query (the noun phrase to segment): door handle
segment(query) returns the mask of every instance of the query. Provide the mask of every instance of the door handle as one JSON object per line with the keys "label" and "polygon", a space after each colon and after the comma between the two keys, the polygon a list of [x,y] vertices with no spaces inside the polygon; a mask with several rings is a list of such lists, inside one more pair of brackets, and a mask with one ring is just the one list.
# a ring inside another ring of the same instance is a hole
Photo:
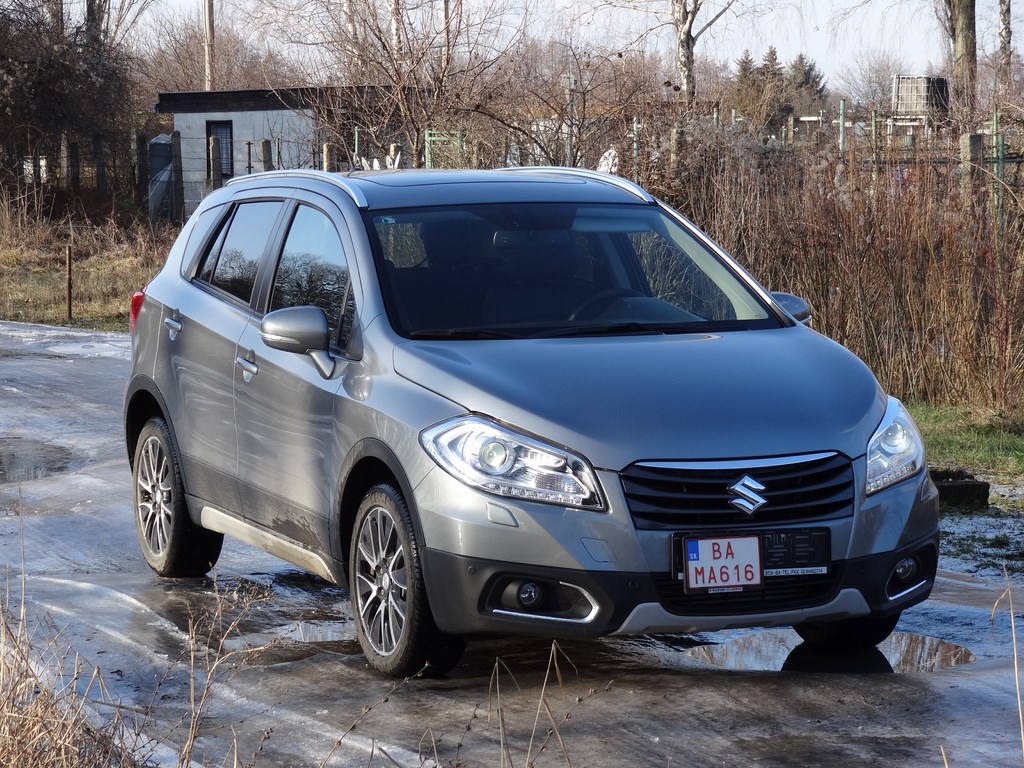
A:
{"label": "door handle", "polygon": [[169,333],[169,337],[171,341],[175,340],[177,335],[183,330],[183,324],[180,320],[177,310],[175,310],[172,316],[165,317],[163,322]]}
{"label": "door handle", "polygon": [[244,357],[240,356],[236,358],[236,364],[243,370],[243,378],[247,383],[251,381],[253,377],[259,373],[259,366],[254,362]]}

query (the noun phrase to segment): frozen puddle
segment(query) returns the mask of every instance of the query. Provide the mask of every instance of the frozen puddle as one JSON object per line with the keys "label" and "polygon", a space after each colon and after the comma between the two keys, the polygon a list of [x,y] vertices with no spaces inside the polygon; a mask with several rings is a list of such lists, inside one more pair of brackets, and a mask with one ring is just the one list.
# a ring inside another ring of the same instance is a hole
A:
{"label": "frozen puddle", "polygon": [[329,643],[346,642],[354,640],[354,628],[351,622],[335,621],[325,621],[310,620],[301,621],[290,627],[288,632],[284,636],[289,640],[306,643]]}
{"label": "frozen puddle", "polygon": [[975,661],[975,655],[967,648],[936,638],[910,633],[896,632],[875,648],[853,651],[835,651],[802,644],[794,632],[773,630],[752,633],[718,644],[696,646],[685,651],[686,655],[699,662],[728,669],[750,671],[780,671],[840,673],[933,673]]}
{"label": "frozen puddle", "polygon": [[30,481],[66,471],[74,456],[66,448],[27,438],[6,437],[0,439],[0,485]]}

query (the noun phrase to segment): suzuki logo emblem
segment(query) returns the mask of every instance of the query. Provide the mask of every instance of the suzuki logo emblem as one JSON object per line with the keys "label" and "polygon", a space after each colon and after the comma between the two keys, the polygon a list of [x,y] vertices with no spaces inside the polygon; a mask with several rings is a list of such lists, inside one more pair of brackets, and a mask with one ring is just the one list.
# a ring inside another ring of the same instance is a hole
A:
{"label": "suzuki logo emblem", "polygon": [[727,489],[737,497],[730,500],[730,504],[750,516],[757,510],[768,502],[759,493],[766,490],[765,486],[749,476],[746,475]]}

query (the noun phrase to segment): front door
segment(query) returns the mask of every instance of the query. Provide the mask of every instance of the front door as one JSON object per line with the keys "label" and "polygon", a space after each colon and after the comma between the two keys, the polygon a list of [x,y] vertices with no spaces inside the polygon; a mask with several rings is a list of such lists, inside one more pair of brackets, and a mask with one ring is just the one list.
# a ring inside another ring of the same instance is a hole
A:
{"label": "front door", "polygon": [[353,305],[349,267],[338,230],[329,216],[313,205],[298,204],[292,212],[269,292],[268,310],[309,305],[321,307],[327,316],[337,364],[333,377],[324,379],[308,356],[273,349],[262,343],[259,318],[252,318],[238,342],[234,375],[238,453],[238,477],[242,503],[252,521],[306,549],[330,553],[330,519],[337,503],[338,437],[335,420],[337,396],[347,364],[343,357],[344,336],[350,331]]}

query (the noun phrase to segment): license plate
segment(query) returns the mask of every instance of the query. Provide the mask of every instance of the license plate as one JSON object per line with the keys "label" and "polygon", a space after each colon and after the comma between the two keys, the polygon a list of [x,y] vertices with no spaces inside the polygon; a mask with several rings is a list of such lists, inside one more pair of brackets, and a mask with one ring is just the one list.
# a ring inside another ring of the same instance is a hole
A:
{"label": "license plate", "polygon": [[745,537],[689,538],[683,540],[686,592],[735,592],[762,587],[763,581],[759,535]]}

